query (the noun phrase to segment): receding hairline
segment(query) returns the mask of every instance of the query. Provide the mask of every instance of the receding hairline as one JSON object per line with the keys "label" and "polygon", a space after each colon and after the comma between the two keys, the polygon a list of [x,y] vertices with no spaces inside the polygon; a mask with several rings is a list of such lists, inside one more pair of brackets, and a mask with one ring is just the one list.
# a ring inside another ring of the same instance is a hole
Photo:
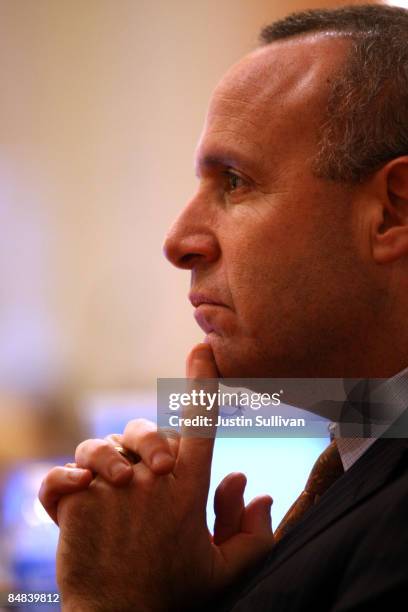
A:
{"label": "receding hairline", "polygon": [[310,37],[332,37],[350,40],[350,46],[339,69],[333,72],[330,89],[327,109],[320,128],[320,149],[313,163],[315,172],[321,177],[337,181],[353,183],[362,181],[388,161],[408,153],[408,114],[406,103],[408,92],[408,45],[406,33],[408,29],[408,10],[398,7],[374,4],[345,6],[332,9],[313,9],[294,13],[263,28],[259,37],[260,49],[292,40]]}
{"label": "receding hairline", "polygon": [[360,37],[355,35],[353,32],[347,32],[340,30],[326,30],[307,31],[296,33],[280,38],[275,39],[267,43],[261,44],[249,53],[247,57],[255,56],[258,54],[265,53],[274,48],[295,43],[309,42],[317,44],[324,41],[344,41],[345,43],[349,43],[345,48],[344,61],[346,61],[353,42]]}
{"label": "receding hairline", "polygon": [[263,27],[259,35],[259,41],[261,45],[269,44],[274,41],[292,37],[301,34],[325,32],[341,33],[346,36],[357,38],[382,34],[391,28],[399,28],[406,27],[408,20],[408,11],[401,7],[378,4],[362,4],[358,5],[351,5],[334,8],[326,8],[305,10],[292,13]]}
{"label": "receding hairline", "polygon": [[338,29],[321,29],[301,31],[281,37],[275,38],[268,42],[263,42],[260,39],[260,44],[256,49],[262,49],[270,45],[278,44],[298,39],[313,38],[320,39],[318,38],[351,39],[360,38],[358,37],[372,34],[369,32],[357,32]]}

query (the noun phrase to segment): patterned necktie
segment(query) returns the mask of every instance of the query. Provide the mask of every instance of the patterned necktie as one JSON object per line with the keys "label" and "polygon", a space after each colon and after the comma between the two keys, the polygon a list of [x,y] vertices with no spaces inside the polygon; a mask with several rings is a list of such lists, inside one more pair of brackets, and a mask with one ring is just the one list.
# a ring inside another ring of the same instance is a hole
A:
{"label": "patterned necktie", "polygon": [[344,473],[344,469],[342,464],[340,455],[334,439],[318,458],[315,463],[311,471],[304,490],[295,501],[284,516],[274,533],[275,542],[279,541],[282,537],[288,533],[295,524],[298,523],[308,509],[318,502],[320,497],[331,485],[334,481]]}

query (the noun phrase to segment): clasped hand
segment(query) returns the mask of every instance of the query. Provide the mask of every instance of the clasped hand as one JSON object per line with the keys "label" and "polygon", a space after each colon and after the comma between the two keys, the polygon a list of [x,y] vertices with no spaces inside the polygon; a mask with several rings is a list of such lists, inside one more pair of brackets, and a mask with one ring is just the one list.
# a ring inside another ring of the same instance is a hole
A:
{"label": "clasped hand", "polygon": [[[198,608],[199,603],[217,596],[246,570],[267,555],[273,544],[270,515],[271,500],[270,496],[259,496],[245,506],[243,496],[246,480],[242,473],[230,473],[217,488],[214,503],[216,519],[212,536],[206,526],[206,507],[210,478],[213,443],[213,437],[167,437],[158,432],[154,423],[139,419],[129,423],[119,441],[142,458],[138,464],[132,465],[113,448],[118,438],[85,441],[76,448],[75,464],[55,468],[48,473],[41,486],[40,499],[47,511],[61,529],[57,554],[57,579],[65,611],[109,611],[168,612]],[[187,361],[187,378],[216,378],[218,374],[211,348],[208,344],[199,344],[191,352]]]}

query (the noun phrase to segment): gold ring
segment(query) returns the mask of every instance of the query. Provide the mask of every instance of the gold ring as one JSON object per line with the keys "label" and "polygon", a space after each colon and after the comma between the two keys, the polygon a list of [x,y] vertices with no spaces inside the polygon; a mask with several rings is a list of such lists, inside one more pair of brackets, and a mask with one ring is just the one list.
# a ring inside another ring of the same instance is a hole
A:
{"label": "gold ring", "polygon": [[129,450],[120,445],[115,445],[114,447],[117,452],[118,452],[126,459],[132,464],[135,464],[141,461],[141,459],[140,455]]}

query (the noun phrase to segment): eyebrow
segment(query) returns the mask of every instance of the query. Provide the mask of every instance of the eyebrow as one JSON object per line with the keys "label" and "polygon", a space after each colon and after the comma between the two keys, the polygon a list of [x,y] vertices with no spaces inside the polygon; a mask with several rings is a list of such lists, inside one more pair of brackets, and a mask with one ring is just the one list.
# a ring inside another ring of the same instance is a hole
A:
{"label": "eyebrow", "polygon": [[234,152],[226,151],[212,154],[198,155],[195,162],[195,171],[197,176],[199,176],[202,169],[210,169],[220,167],[247,167],[251,168],[253,165],[253,161],[246,157],[238,153]]}

